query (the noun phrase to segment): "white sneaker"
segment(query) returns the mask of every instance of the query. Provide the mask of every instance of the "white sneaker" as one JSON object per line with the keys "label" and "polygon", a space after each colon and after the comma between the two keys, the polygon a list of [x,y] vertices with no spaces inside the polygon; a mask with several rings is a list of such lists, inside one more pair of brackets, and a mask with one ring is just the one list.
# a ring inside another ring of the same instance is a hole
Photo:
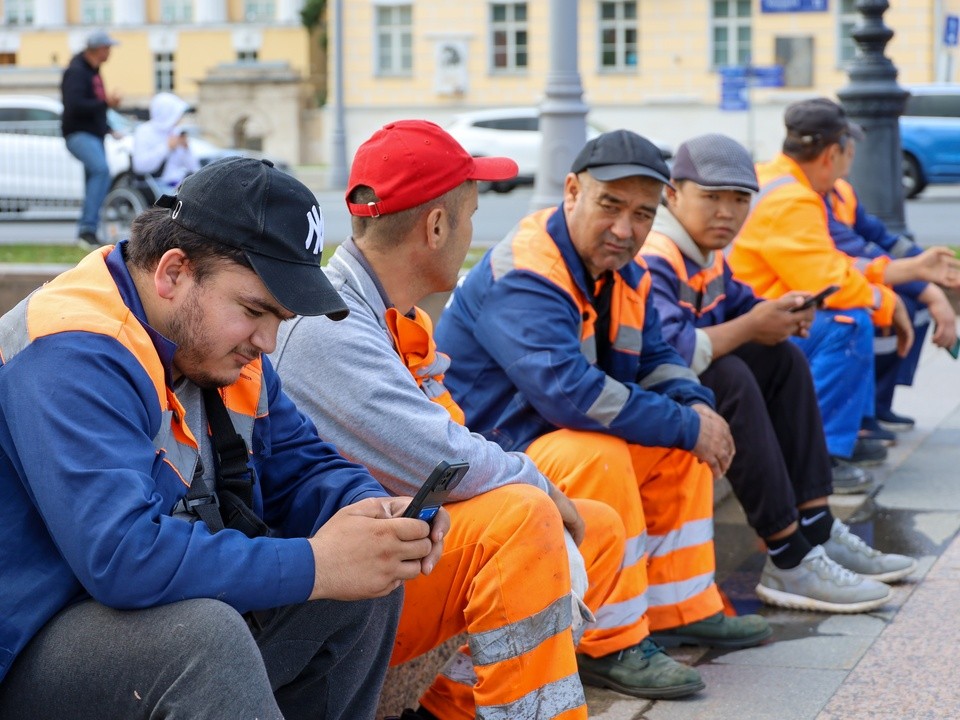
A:
{"label": "white sneaker", "polygon": [[835,519],[829,539],[822,547],[830,558],[844,567],[866,578],[888,583],[901,580],[917,568],[917,561],[907,556],[896,554],[885,554],[869,546],[859,537],[850,531],[849,527],[839,520]]}
{"label": "white sneaker", "polygon": [[829,558],[822,546],[814,546],[797,567],[788,569],[777,568],[768,555],[756,592],[760,599],[768,604],[788,608],[839,613],[856,613],[870,611],[883,605],[893,596],[890,588],[881,582],[863,577],[843,567]]}

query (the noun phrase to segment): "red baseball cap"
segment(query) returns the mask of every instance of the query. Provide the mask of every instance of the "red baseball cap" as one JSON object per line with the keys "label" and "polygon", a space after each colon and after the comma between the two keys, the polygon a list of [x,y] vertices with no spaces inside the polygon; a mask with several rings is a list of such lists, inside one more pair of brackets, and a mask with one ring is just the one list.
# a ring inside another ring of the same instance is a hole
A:
{"label": "red baseball cap", "polygon": [[[468,180],[497,181],[511,179],[518,174],[518,166],[514,160],[503,157],[472,157],[450,134],[434,123],[423,120],[402,120],[385,125],[359,147],[353,160],[346,195],[348,209],[351,215],[375,217],[402,211],[437,198]],[[349,202],[350,195],[357,186],[370,186],[380,201],[360,204]]]}

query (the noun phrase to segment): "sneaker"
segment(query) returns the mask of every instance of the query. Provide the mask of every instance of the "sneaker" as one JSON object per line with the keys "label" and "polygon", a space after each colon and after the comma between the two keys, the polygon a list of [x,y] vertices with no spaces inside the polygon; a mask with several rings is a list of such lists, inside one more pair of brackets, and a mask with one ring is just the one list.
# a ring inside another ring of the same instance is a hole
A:
{"label": "sneaker", "polygon": [[858,434],[858,438],[876,440],[888,447],[896,444],[897,439],[897,435],[892,431],[881,427],[875,417],[863,418],[860,430]]}
{"label": "sneaker", "polygon": [[890,600],[892,592],[888,586],[881,582],[863,577],[843,567],[828,557],[823,546],[814,546],[797,567],[788,569],[777,568],[768,555],[756,590],[758,597],[767,604],[787,608],[838,613],[858,613],[876,609]]}
{"label": "sneaker", "polygon": [[851,456],[847,457],[837,457],[837,459],[845,463],[863,467],[878,465],[884,462],[887,458],[888,453],[887,449],[881,442],[871,439],[858,438],[855,443]]}
{"label": "sneaker", "polygon": [[759,615],[728,616],[719,612],[703,620],[673,628],[651,632],[650,638],[666,647],[675,647],[681,645],[694,645],[708,647],[731,648],[743,648],[755,646],[770,636],[772,631],[767,620]]}
{"label": "sneaker", "polygon": [[577,659],[580,678],[585,685],[609,688],[633,696],[648,699],[667,699],[683,697],[702,690],[705,686],[697,670],[677,662],[668,656],[662,647],[648,637],[636,645],[595,659],[579,653]]}
{"label": "sneaker", "polygon": [[870,491],[873,487],[873,478],[870,472],[832,457],[832,478],[833,492],[840,495],[862,493]]}
{"label": "sneaker", "polygon": [[878,424],[883,428],[895,432],[905,432],[913,429],[915,425],[915,419],[907,416],[898,415],[889,408],[877,408],[876,413],[876,417]]}
{"label": "sneaker", "polygon": [[822,546],[827,556],[845,568],[866,578],[887,583],[894,582],[902,579],[914,571],[918,565],[915,559],[903,555],[883,553],[869,546],[859,537],[850,531],[849,527],[836,518],[831,529],[830,538]]}

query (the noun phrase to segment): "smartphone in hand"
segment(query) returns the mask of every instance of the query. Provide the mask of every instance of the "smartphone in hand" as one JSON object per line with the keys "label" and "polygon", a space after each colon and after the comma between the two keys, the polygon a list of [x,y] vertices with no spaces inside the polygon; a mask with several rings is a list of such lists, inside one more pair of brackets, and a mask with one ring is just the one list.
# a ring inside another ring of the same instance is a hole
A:
{"label": "smartphone in hand", "polygon": [[820,292],[806,300],[800,305],[790,309],[790,312],[798,312],[806,310],[812,307],[820,307],[827,296],[831,295],[841,288],[837,285],[831,285],[820,291]]}
{"label": "smartphone in hand", "polygon": [[441,460],[428,477],[404,512],[402,517],[417,518],[425,521],[431,524],[440,507],[447,499],[451,491],[456,488],[470,467],[468,462],[449,462]]}

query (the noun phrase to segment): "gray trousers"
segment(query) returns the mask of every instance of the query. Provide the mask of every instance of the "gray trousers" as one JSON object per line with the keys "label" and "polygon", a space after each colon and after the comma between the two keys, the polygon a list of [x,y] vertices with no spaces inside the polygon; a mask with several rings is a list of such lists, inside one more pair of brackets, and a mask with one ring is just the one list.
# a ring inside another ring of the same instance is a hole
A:
{"label": "gray trousers", "polygon": [[223,720],[373,719],[393,645],[403,597],[401,588],[383,598],[356,602],[316,601],[259,613],[250,624],[231,607],[217,600],[196,599],[143,610],[117,612],[90,599],[65,609],[48,622],[21,653],[0,685],[0,718],[7,720],[69,719],[80,720],[190,719]]}

